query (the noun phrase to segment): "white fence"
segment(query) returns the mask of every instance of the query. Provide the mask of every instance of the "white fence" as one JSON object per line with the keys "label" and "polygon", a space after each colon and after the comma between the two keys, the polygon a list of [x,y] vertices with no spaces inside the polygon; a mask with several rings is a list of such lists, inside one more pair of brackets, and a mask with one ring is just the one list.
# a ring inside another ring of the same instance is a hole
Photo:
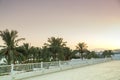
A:
{"label": "white fence", "polygon": [[111,61],[111,58],[104,58],[100,59],[92,59],[84,60],[76,59],[69,61],[63,61],[47,62],[35,63],[23,64],[7,65],[0,66],[0,75],[10,75],[12,80],[17,80],[25,78],[34,76],[41,75],[48,73],[60,71],[70,69],[76,68],[80,67],[94,64],[101,63],[109,61]]}

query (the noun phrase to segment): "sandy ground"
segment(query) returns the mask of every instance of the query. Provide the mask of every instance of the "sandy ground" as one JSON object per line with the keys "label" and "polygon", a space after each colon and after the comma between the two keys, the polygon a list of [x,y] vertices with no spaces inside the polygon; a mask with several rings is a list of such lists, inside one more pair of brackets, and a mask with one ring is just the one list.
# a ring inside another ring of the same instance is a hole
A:
{"label": "sandy ground", "polygon": [[33,77],[26,79],[23,80],[120,80],[120,61],[112,61],[110,62],[102,63],[100,64],[92,65],[84,67],[73,69],[59,72],[48,74],[40,76]]}

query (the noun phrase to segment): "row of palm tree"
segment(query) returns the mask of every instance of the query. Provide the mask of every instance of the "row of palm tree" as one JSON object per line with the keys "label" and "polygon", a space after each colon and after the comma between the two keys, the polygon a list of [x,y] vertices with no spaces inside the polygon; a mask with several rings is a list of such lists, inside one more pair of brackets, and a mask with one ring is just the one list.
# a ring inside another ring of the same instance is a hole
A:
{"label": "row of palm tree", "polygon": [[[46,61],[52,61],[65,60],[69,60],[73,58],[77,58],[75,54],[78,52],[79,52],[79,58],[83,59],[85,58],[89,59],[92,58],[96,58],[100,57],[93,51],[91,52],[86,48],[88,47],[86,43],[82,42],[78,43],[75,50],[73,50],[66,46],[66,42],[63,41],[63,38],[55,37],[48,38],[47,44],[46,42],[43,46],[43,47],[39,48],[41,47],[36,47],[32,46],[28,43],[23,43],[23,45],[22,46],[18,46],[18,42],[22,41],[20,40],[25,40],[25,38],[19,38],[18,40],[18,32],[16,30],[12,30],[10,31],[7,29],[3,31],[0,31],[0,35],[3,41],[5,46],[0,46],[3,48],[0,51],[0,59],[5,58],[7,62],[7,64],[25,63],[37,62]],[[110,57],[108,53],[111,51],[107,52],[109,51],[103,53],[103,54],[105,58],[107,54],[107,57]]]}

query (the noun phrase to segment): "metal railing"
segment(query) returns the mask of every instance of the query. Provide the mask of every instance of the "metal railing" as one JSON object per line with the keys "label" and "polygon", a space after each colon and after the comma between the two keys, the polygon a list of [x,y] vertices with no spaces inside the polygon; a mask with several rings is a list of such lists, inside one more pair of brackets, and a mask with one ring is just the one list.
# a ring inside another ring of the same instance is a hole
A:
{"label": "metal railing", "polygon": [[[76,59],[68,61],[60,61],[48,62],[34,63],[22,64],[8,65],[4,65],[0,66],[0,75],[4,75],[8,74],[6,75],[12,75],[10,76],[15,78],[13,79],[20,79],[22,76],[22,78],[29,77],[33,76],[47,73],[59,71],[69,69],[75,68],[83,66],[95,64],[109,61],[112,59],[110,58],[103,58],[101,59],[86,59],[82,60],[80,59]],[[36,72],[34,71],[38,71],[34,74],[35,73],[31,73],[31,76],[30,73],[29,74],[29,76],[26,74],[29,72]],[[18,76],[20,77],[17,77]]]}

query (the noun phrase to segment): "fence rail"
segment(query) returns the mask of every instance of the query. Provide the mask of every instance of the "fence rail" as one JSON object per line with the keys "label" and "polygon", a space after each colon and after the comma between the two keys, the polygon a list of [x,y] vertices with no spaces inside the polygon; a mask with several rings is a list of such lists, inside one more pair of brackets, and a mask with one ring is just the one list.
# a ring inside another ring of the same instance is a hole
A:
{"label": "fence rail", "polygon": [[[75,68],[83,66],[95,64],[109,61],[112,59],[110,58],[103,58],[101,59],[88,59],[86,60],[76,59],[68,61],[62,61],[48,62],[34,63],[22,64],[8,65],[4,65],[0,66],[0,76],[5,75],[12,75],[10,76],[15,78],[13,79],[18,79],[22,78],[29,77],[42,74],[53,72],[58,71],[69,69]],[[36,72],[35,71],[37,72],[34,74],[31,72]],[[31,73],[31,76],[30,74]],[[28,74],[30,75],[27,75]]]}
{"label": "fence rail", "polygon": [[0,66],[0,75],[8,75],[11,71],[11,65],[4,65]]}

